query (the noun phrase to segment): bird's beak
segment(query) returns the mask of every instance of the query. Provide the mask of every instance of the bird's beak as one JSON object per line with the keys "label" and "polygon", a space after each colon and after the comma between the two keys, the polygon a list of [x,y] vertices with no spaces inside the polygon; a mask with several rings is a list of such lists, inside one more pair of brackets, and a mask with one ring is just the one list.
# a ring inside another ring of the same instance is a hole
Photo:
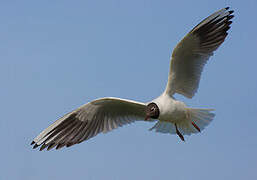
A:
{"label": "bird's beak", "polygon": [[146,115],[145,120],[146,121],[150,119],[150,116],[148,115]]}

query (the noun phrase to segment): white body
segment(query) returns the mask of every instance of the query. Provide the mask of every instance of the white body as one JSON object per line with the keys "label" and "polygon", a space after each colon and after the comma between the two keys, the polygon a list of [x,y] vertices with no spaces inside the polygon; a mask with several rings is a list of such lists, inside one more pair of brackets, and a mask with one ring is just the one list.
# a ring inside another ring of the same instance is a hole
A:
{"label": "white body", "polygon": [[162,94],[162,95],[152,101],[152,102],[156,103],[160,110],[160,114],[158,119],[161,121],[169,122],[174,123],[178,123],[183,120],[187,117],[187,111],[188,111],[185,104],[183,102],[176,100],[172,97],[165,93]]}
{"label": "white body", "polygon": [[[190,135],[194,133],[198,133],[204,129],[213,119],[215,115],[215,114],[210,112],[214,110],[212,109],[195,109],[189,108],[182,102],[177,100],[168,94],[164,92],[162,95],[152,101],[152,102],[156,103],[159,108],[160,112],[160,114],[158,119],[159,121],[149,130],[154,130],[157,132],[163,133],[178,134],[178,130],[180,135],[181,133],[182,138],[181,138],[184,142],[184,138],[183,135]],[[191,123],[197,124],[197,127],[196,127]]]}

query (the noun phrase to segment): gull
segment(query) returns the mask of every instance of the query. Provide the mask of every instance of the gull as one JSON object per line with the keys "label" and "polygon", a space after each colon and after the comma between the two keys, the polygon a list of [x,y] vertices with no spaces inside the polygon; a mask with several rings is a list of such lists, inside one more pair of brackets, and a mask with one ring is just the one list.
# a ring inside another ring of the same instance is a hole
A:
{"label": "gull", "polygon": [[112,97],[107,97],[94,100],[65,115],[56,121],[38,135],[32,142],[33,148],[40,146],[40,151],[46,148],[49,150],[55,147],[59,149],[65,146],[68,147],[80,143],[93,137],[100,133],[105,133],[122,126],[137,121],[156,122],[154,126],[150,129],[161,133],[177,134],[183,142],[185,140],[183,136],[201,132],[213,119],[215,115],[212,109],[207,109],[189,108],[183,102],[176,100],[173,96],[177,93],[189,98],[193,97],[197,91],[199,85],[201,73],[206,63],[215,50],[223,43],[227,35],[231,25],[234,11],[226,7],[214,13],[202,21],[191,30],[176,46],[172,53],[170,65],[170,70],[166,87],[163,93],[158,97],[147,103]]}

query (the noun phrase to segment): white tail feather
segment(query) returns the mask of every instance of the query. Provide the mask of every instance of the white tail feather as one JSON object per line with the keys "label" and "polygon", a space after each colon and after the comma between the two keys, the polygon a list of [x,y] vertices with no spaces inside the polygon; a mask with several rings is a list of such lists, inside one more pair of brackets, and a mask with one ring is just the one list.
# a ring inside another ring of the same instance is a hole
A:
{"label": "white tail feather", "polygon": [[210,111],[214,111],[214,109],[200,109],[188,108],[191,120],[199,127],[201,131],[212,121],[215,116],[215,114]]}
{"label": "white tail feather", "polygon": [[[214,109],[203,109],[187,108],[188,112],[188,114],[187,118],[177,123],[176,124],[178,129],[182,135],[190,135],[194,133],[199,133],[198,129],[192,124],[192,122],[202,131],[213,119],[215,115],[215,114],[210,111],[214,111]],[[156,132],[165,133],[176,134],[176,129],[174,124],[169,122],[158,121],[150,130],[155,130]]]}

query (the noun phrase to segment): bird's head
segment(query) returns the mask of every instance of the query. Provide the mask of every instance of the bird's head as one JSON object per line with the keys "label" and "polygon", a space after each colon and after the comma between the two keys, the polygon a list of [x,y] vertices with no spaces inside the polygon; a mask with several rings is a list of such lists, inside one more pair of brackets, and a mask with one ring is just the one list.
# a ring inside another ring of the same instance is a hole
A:
{"label": "bird's head", "polygon": [[158,107],[156,103],[152,102],[148,104],[146,108],[146,115],[145,120],[147,120],[151,118],[154,119],[158,119],[160,112]]}

